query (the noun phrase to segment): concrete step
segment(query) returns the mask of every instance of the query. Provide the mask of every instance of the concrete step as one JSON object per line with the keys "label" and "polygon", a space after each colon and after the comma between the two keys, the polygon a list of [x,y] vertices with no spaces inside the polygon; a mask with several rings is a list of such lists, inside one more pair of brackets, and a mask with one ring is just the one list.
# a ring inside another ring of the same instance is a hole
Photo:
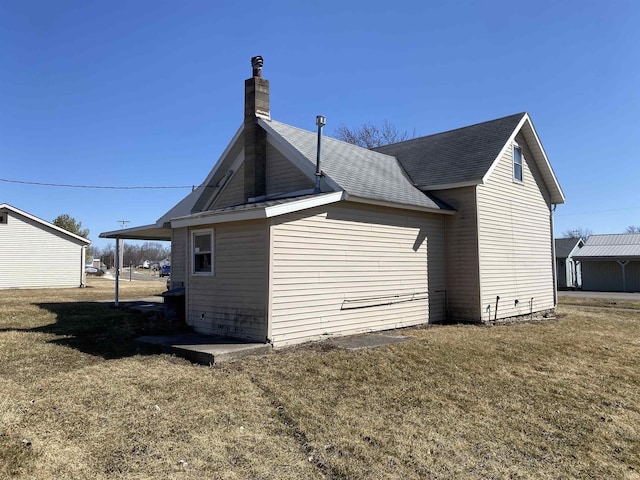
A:
{"label": "concrete step", "polygon": [[170,353],[202,365],[211,365],[240,359],[250,355],[263,355],[272,352],[272,345],[264,343],[250,343],[235,339],[191,333],[157,336],[145,336],[135,339],[141,343],[154,346],[166,353]]}

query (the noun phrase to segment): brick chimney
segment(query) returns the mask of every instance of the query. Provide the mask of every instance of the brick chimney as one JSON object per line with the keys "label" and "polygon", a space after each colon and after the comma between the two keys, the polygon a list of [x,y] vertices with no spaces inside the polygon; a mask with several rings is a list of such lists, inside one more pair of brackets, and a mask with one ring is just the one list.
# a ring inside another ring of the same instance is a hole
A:
{"label": "brick chimney", "polygon": [[262,77],[262,70],[263,60],[261,56],[256,56],[251,59],[253,73],[251,78],[245,80],[245,104],[244,127],[244,190],[245,200],[266,195],[266,133],[257,123],[258,117],[270,119],[269,85],[269,81]]}

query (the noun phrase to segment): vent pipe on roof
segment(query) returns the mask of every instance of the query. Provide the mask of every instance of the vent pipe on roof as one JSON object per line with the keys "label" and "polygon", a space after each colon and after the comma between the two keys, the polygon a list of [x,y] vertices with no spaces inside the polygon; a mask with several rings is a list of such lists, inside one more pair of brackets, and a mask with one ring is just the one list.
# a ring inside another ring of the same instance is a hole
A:
{"label": "vent pipe on roof", "polygon": [[322,129],[325,124],[326,126],[326,117],[321,115],[316,115],[316,124],[318,128],[317,139],[317,158],[316,162],[315,183],[314,194],[320,193],[320,181],[322,176],[321,167],[321,155],[322,133]]}

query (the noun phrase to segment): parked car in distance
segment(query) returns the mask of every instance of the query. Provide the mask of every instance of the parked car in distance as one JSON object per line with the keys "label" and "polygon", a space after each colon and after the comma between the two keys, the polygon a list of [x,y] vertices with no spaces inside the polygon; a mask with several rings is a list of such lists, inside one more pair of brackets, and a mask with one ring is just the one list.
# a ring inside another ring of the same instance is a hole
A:
{"label": "parked car in distance", "polygon": [[165,265],[161,267],[159,276],[162,277],[169,276],[170,274],[170,265]]}

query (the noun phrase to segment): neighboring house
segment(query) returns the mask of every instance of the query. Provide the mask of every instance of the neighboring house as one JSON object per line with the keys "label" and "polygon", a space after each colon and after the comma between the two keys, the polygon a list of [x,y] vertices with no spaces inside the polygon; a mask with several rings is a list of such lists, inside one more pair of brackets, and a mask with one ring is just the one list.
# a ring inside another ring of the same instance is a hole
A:
{"label": "neighboring house", "polygon": [[0,289],[13,288],[42,288],[79,287],[85,285],[85,251],[90,241],[5,203],[0,205]]}
{"label": "neighboring house", "polygon": [[584,245],[584,241],[580,238],[562,238],[555,240],[555,252],[557,276],[557,284],[558,288],[570,289],[580,288],[582,284],[581,269],[581,263],[575,261],[574,257]]}
{"label": "neighboring house", "polygon": [[107,238],[172,239],[172,286],[185,286],[187,323],[199,332],[272,342],[276,347],[320,338],[451,320],[481,322],[544,316],[555,308],[552,218],[554,206],[565,199],[528,114],[522,113],[452,131],[369,150],[326,137],[321,139],[321,177],[315,176],[318,134],[270,119],[269,82],[261,76],[262,58],[251,59],[255,74],[245,82],[245,120],[201,186],[153,224],[101,234]]}
{"label": "neighboring house", "polygon": [[640,292],[640,234],[636,233],[626,234],[591,235],[581,250],[573,258],[580,262],[582,267],[582,290],[597,291]]}

